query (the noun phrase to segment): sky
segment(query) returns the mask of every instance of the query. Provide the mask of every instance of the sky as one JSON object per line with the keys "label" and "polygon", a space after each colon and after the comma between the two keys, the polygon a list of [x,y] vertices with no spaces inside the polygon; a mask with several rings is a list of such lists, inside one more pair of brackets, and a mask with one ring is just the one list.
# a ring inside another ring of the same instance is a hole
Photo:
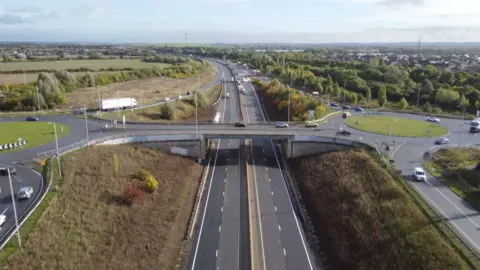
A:
{"label": "sky", "polygon": [[175,43],[184,43],[187,32],[187,43],[258,43],[262,42],[303,43],[372,42],[417,42],[420,35],[422,42],[480,42],[480,0],[297,0],[293,1],[279,0],[138,0],[134,1],[120,0],[85,0],[81,1],[47,0],[37,1],[15,0],[0,0],[0,41],[81,42]]}

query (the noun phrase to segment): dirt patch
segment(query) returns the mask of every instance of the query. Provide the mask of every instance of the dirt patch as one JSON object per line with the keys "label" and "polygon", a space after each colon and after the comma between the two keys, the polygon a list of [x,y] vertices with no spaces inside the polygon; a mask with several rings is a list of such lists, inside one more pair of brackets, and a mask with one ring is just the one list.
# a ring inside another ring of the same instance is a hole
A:
{"label": "dirt patch", "polygon": [[[105,113],[101,115],[101,119],[116,120],[121,121],[124,114],[126,121],[133,122],[156,123],[179,122],[195,122],[195,106],[194,106],[191,98],[183,98],[185,99],[173,102],[172,105],[175,109],[175,114],[176,116],[174,120],[166,120],[161,118],[160,111],[160,106],[162,105],[131,111],[127,111],[120,113]],[[203,92],[207,100],[208,107],[198,108],[198,120],[199,122],[212,120],[218,107],[221,102],[219,104],[213,105],[218,99],[222,91],[221,85],[217,85],[211,89]]]}
{"label": "dirt patch", "polygon": [[67,101],[61,108],[79,108],[85,105],[89,108],[94,109],[98,108],[99,98],[99,92],[101,99],[130,97],[137,99],[138,106],[162,100],[166,97],[176,96],[181,94],[183,95],[188,91],[200,88],[214,79],[216,70],[212,69],[201,74],[184,79],[174,79],[166,77],[158,77],[111,84],[103,86],[99,86],[98,90],[94,87],[82,88],[65,94]]}
{"label": "dirt patch", "polygon": [[396,183],[391,175],[363,150],[349,150],[342,152],[329,153],[317,156],[303,157],[291,160],[289,165],[293,170],[314,225],[322,245],[335,269],[469,269],[467,265],[438,232],[430,220],[425,217],[407,195]]}
{"label": "dirt patch", "polygon": [[[184,269],[190,243],[183,241],[188,220],[203,167],[190,159],[170,155],[149,149],[126,145],[113,146],[97,146],[65,156],[63,161],[64,183],[56,197],[24,244],[24,248],[8,259],[8,269]],[[148,169],[160,183],[157,191],[145,195],[144,204],[134,204],[130,207],[114,203],[116,198],[121,197],[125,185],[139,169]],[[114,175],[113,154],[118,155],[119,167],[118,177]]]}

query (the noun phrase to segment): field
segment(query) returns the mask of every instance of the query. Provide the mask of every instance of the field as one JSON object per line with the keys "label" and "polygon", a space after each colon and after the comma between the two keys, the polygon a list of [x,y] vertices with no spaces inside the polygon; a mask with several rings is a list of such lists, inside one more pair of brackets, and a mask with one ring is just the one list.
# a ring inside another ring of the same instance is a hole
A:
{"label": "field", "polygon": [[175,79],[167,77],[158,77],[111,84],[99,87],[98,90],[94,87],[79,89],[65,94],[67,101],[61,108],[79,108],[85,105],[89,108],[97,109],[99,104],[99,92],[102,99],[121,97],[129,97],[137,99],[137,104],[141,105],[163,100],[164,97],[171,97],[191,91],[204,85],[213,80],[215,76],[215,70],[212,69],[201,74],[183,79]]}
{"label": "field", "polygon": [[[195,121],[195,108],[191,98],[186,98],[172,103],[175,109],[176,118],[170,121],[160,118],[160,105],[138,110],[122,112],[123,113],[113,112],[101,114],[100,117],[104,119],[115,120],[121,121],[124,114],[126,121],[134,122],[157,123],[176,121]],[[215,114],[216,106],[212,106],[213,103],[217,101],[222,90],[221,85],[217,85],[212,89],[205,91],[204,94],[209,105],[208,107],[198,109],[198,121],[205,121],[212,120]]]}
{"label": "field", "polygon": [[426,218],[391,175],[363,150],[351,150],[315,156],[301,157],[290,161],[290,166],[293,170],[307,207],[308,212],[312,219],[320,241],[334,269],[443,269],[469,269],[467,265],[439,233],[430,220]]}
{"label": "field", "polygon": [[451,149],[440,149],[430,157],[424,157],[424,164],[428,171],[438,179],[448,186],[451,190],[464,199],[473,207],[480,211],[480,169],[475,169],[476,165],[480,163],[480,148],[453,148]]}
{"label": "field", "polygon": [[169,64],[157,63],[150,63],[144,62],[139,59],[108,59],[106,60],[83,60],[53,61],[33,62],[29,61],[21,62],[8,62],[6,63],[0,62],[0,72],[4,71],[21,70],[58,70],[69,69],[88,68],[94,70],[113,68],[121,69],[124,68],[132,68],[136,69],[145,68],[151,68],[155,66],[162,68],[170,65]]}
{"label": "field", "polygon": [[[446,134],[448,133],[448,129],[438,124],[432,123],[430,122],[405,118],[384,116],[355,116],[345,120],[345,124],[355,129],[368,132],[386,135],[390,135],[390,126],[392,126],[392,136],[411,137],[434,137]],[[359,124],[356,124],[357,120]]]}
{"label": "field", "polygon": [[[23,74],[0,74],[0,85],[7,84],[22,84],[25,82],[27,83],[37,81],[38,77],[38,73],[27,73]],[[109,72],[97,71],[99,72],[94,72],[94,75],[98,75],[112,73],[119,73],[117,72]],[[76,76],[82,76],[86,74],[86,72],[71,72]]]}
{"label": "field", "polygon": [[[23,248],[5,261],[9,269],[132,269],[183,269],[190,244],[183,239],[198,184],[202,171],[202,166],[189,159],[170,155],[153,150],[126,145],[120,145],[114,147],[102,146],[92,147],[88,150],[82,150],[65,156],[63,163],[64,180],[59,192],[23,244]],[[145,194],[144,203],[135,203],[131,206],[119,205],[117,200],[123,193],[124,186],[139,169],[148,169],[160,183],[157,191]],[[118,156],[120,170],[116,177],[114,173],[113,158],[114,153]]]}
{"label": "field", "polygon": [[[17,142],[18,139],[21,138],[28,141],[28,144],[22,147],[15,150],[9,150],[14,151],[22,150],[35,147],[41,145],[48,143],[55,140],[53,125],[46,122],[5,122],[0,124],[0,144],[4,144]],[[68,134],[70,130],[68,126],[56,123],[57,135],[58,139]],[[63,134],[62,131],[62,126],[63,128]]]}

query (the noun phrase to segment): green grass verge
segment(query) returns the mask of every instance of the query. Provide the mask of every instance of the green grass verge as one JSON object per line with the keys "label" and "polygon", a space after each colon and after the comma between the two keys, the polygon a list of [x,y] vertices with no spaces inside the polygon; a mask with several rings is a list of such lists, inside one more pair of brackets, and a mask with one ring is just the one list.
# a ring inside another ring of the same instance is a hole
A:
{"label": "green grass verge", "polygon": [[[357,117],[352,117],[345,120],[345,124],[355,129],[368,132],[386,135],[390,135],[390,126],[392,126],[392,136],[409,137],[436,137],[449,133],[448,129],[440,125],[425,121],[397,117],[383,116],[355,116]],[[356,123],[358,120],[358,126]]]}
{"label": "green grass verge", "polygon": [[[55,185],[59,185],[59,190],[63,182],[58,175],[58,163],[56,159],[53,159],[52,164],[47,160],[45,160],[46,164],[45,166],[37,165],[38,167],[43,173],[47,180],[47,184],[49,183],[52,172],[54,174],[51,188],[47,192],[44,199],[30,216],[23,224],[20,228],[20,232],[21,242],[24,243],[28,238],[28,234],[35,229],[36,225],[40,221],[43,214],[55,197],[57,193],[55,189]],[[6,260],[18,250],[18,242],[15,236],[10,239],[10,240],[5,246],[0,253],[0,265],[4,264]]]}
{"label": "green grass verge", "polygon": [[[21,148],[17,148],[13,150],[9,150],[9,152],[22,150],[39,146],[50,142],[55,140],[53,125],[46,122],[8,122],[4,123],[0,123],[0,144],[5,144],[17,142],[19,138],[21,138],[28,141],[28,144]],[[68,134],[70,130],[69,126],[57,123],[56,126],[58,140]],[[61,131],[63,126],[63,132]]]}

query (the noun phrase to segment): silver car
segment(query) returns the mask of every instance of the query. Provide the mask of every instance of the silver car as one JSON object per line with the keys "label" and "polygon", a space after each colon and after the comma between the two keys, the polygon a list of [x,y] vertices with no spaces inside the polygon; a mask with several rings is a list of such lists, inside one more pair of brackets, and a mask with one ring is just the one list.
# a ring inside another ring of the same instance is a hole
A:
{"label": "silver car", "polygon": [[282,122],[277,122],[275,126],[278,128],[287,128],[290,126],[286,123]]}
{"label": "silver car", "polygon": [[435,139],[435,144],[439,145],[443,144],[447,144],[449,143],[449,139],[444,137],[440,138],[439,137],[436,141]]}
{"label": "silver car", "polygon": [[21,187],[18,193],[18,198],[19,200],[28,199],[32,196],[33,192],[33,188],[31,187]]}

